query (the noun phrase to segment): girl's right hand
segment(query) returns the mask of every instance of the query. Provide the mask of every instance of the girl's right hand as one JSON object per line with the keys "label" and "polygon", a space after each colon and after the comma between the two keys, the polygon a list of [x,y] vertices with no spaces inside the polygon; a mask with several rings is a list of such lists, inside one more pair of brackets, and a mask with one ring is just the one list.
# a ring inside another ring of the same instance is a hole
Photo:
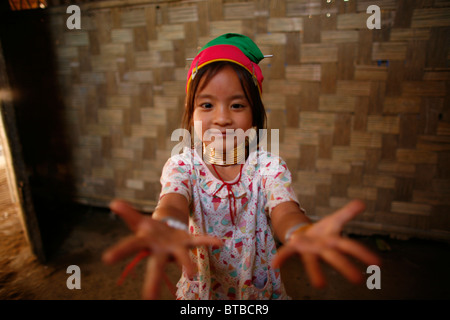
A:
{"label": "girl's right hand", "polygon": [[175,229],[160,221],[156,220],[149,216],[141,214],[127,203],[119,200],[114,200],[110,206],[111,210],[120,216],[125,222],[134,234],[120,241],[105,252],[102,258],[104,263],[108,264],[112,264],[144,250],[150,251],[142,293],[143,299],[157,299],[159,295],[160,286],[165,267],[168,262],[173,259],[184,267],[184,271],[188,277],[193,277],[196,272],[196,267],[190,258],[189,254],[189,250],[194,247],[206,245],[221,246],[222,244],[221,240],[208,236],[193,236],[182,230]]}

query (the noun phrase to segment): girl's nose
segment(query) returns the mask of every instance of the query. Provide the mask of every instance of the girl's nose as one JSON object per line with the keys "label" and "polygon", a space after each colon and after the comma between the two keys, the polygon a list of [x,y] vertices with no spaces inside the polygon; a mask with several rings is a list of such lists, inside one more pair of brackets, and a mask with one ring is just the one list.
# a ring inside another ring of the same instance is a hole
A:
{"label": "girl's nose", "polygon": [[214,123],[217,125],[221,126],[225,126],[229,125],[232,121],[231,117],[231,113],[229,109],[228,108],[224,106],[221,106],[215,109],[214,118]]}

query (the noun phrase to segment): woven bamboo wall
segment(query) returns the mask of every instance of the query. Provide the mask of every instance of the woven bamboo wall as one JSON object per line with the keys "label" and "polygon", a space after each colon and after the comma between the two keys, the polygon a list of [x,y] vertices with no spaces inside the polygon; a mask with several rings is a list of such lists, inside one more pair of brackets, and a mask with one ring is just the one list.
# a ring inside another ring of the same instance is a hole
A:
{"label": "woven bamboo wall", "polygon": [[[104,206],[114,197],[126,198],[145,211],[154,208],[160,189],[159,180],[162,167],[176,143],[170,141],[171,132],[179,127],[184,101],[185,76],[188,68],[186,59],[194,56],[198,48],[214,37],[226,32],[243,33],[253,38],[265,54],[275,55],[261,63],[265,76],[264,97],[269,119],[269,128],[280,128],[281,145],[280,151],[293,173],[296,193],[311,217],[318,218],[327,215],[353,198],[365,199],[368,211],[350,226],[351,232],[389,234],[393,236],[450,239],[450,163],[449,64],[450,2],[443,0],[379,0],[321,1],[317,0],[191,1],[102,1],[81,4],[81,30],[69,30],[65,27],[67,16],[64,6],[52,8],[52,30],[58,61],[60,82],[64,92],[67,125],[72,133],[74,161],[72,167],[60,170],[72,170],[76,177],[76,199],[81,202]],[[382,10],[380,31],[366,28],[367,6],[377,4]]]}

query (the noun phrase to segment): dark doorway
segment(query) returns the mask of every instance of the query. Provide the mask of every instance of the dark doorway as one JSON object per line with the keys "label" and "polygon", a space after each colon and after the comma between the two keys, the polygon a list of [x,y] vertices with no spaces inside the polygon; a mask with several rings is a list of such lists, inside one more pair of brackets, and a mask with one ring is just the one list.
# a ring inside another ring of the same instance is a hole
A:
{"label": "dark doorway", "polygon": [[[34,230],[42,239],[42,252],[34,252],[42,262],[48,259],[58,246],[71,224],[71,209],[72,181],[70,166],[70,140],[63,123],[64,102],[58,88],[53,47],[49,29],[49,15],[47,10],[38,9],[34,10],[13,11],[4,5],[0,9],[0,38],[3,55],[4,70],[13,99],[9,102],[2,102],[2,115],[5,119],[5,128],[9,141],[12,156],[24,209],[25,220],[36,218],[38,230]],[[30,241],[39,241],[39,236],[31,237]],[[33,234],[33,229],[27,231]],[[26,221],[32,225],[34,222]]]}

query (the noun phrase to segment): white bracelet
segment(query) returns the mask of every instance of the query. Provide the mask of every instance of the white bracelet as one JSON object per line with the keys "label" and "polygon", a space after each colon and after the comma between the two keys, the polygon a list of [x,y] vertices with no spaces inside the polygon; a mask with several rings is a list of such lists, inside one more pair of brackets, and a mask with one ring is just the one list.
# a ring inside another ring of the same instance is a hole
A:
{"label": "white bracelet", "polygon": [[311,224],[310,222],[302,222],[304,223],[300,223],[296,225],[295,225],[289,229],[286,233],[285,238],[285,243],[288,242],[293,233],[301,228],[308,226],[312,225]]}
{"label": "white bracelet", "polygon": [[176,229],[181,230],[188,232],[188,225],[184,223],[177,219],[170,217],[166,217],[160,220],[160,221],[165,223],[169,226]]}

